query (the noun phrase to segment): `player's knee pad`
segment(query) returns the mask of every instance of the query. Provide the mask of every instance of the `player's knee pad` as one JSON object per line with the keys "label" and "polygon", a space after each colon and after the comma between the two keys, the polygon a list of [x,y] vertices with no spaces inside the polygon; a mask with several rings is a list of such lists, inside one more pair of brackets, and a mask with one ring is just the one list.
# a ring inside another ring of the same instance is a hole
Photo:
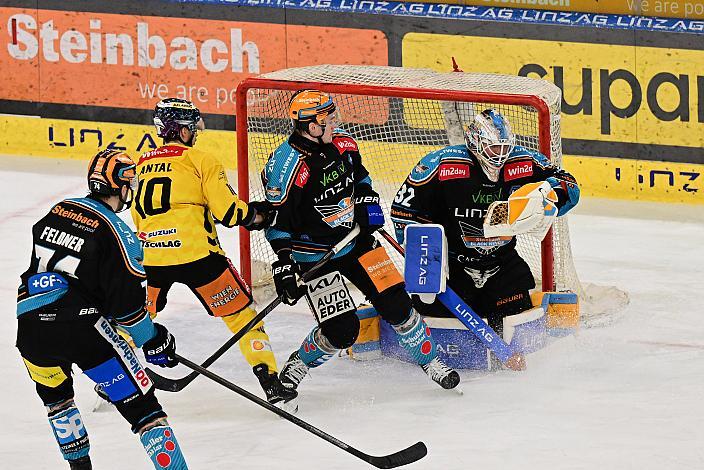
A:
{"label": "player's knee pad", "polygon": [[67,460],[75,460],[87,456],[89,453],[90,446],[87,432],[80,413],[72,399],[60,403],[52,406],[47,406],[48,410],[48,418],[54,435],[64,459]]}
{"label": "player's knee pad", "polygon": [[408,312],[412,309],[411,300],[404,288],[404,284],[399,284],[391,287],[378,295],[372,302],[373,305],[382,318],[392,325],[399,324],[408,318]]}
{"label": "player's knee pad", "polygon": [[423,365],[432,361],[436,355],[436,345],[429,328],[423,319],[415,310],[411,309],[411,312],[407,319],[400,324],[392,325],[398,335],[399,343],[416,361],[418,364]]}
{"label": "player's knee pad", "polygon": [[327,321],[321,322],[320,327],[322,333],[332,346],[338,349],[344,349],[352,346],[358,337],[360,325],[359,319],[355,312],[350,312],[338,316]]}
{"label": "player's knee pad", "polygon": [[149,428],[140,434],[140,440],[155,469],[162,469],[166,468],[176,470],[187,470],[187,466],[178,442],[172,429],[164,419],[155,426]]}
{"label": "player's knee pad", "polygon": [[299,349],[299,356],[304,363],[310,368],[318,367],[332,358],[339,349],[332,345],[328,339],[324,335],[320,327],[315,327],[303,341]]}

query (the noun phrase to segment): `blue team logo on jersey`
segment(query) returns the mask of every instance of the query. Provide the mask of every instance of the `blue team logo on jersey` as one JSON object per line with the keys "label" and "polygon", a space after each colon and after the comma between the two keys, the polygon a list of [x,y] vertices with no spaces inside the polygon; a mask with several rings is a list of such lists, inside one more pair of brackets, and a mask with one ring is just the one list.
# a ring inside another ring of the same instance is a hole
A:
{"label": "blue team logo on jersey", "polygon": [[341,200],[337,205],[325,205],[315,206],[315,208],[323,218],[322,220],[331,227],[334,228],[341,226],[348,228],[352,228],[354,221],[354,205],[350,196]]}
{"label": "blue team logo on jersey", "polygon": [[66,279],[58,273],[46,272],[32,275],[28,280],[27,285],[29,295],[34,295],[57,290],[64,290],[68,289],[69,285]]}

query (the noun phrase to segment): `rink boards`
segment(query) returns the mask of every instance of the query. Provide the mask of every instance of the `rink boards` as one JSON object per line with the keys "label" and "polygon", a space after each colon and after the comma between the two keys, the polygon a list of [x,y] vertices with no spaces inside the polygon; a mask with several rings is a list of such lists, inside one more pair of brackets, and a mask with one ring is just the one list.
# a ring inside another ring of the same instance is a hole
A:
{"label": "rink boards", "polygon": [[[100,149],[107,147],[124,150],[134,157],[156,147],[159,141],[155,134],[152,126],[129,124],[37,118],[4,115],[0,117],[0,149],[7,155],[55,158],[88,159]],[[700,164],[566,155],[564,159],[564,167],[577,177],[584,196],[691,204],[704,204],[702,193],[704,165]],[[236,161],[236,137],[233,131],[209,130],[199,136],[198,146],[203,150],[217,155],[228,169],[234,169]],[[419,158],[435,148],[427,146],[392,144],[400,147],[396,153],[405,156],[406,161],[372,173],[373,179],[395,183],[401,182]],[[368,159],[374,154],[369,152],[370,145],[362,141],[359,148]]]}

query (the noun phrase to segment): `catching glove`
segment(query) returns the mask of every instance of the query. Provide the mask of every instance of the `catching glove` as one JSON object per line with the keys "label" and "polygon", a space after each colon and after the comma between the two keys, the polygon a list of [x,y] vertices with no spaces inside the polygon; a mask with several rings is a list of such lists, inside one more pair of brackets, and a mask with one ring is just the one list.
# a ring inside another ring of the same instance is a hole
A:
{"label": "catching glove", "polygon": [[294,305],[305,294],[305,287],[298,284],[298,275],[300,272],[300,267],[291,257],[290,251],[286,250],[285,253],[279,254],[279,258],[276,262],[272,263],[272,273],[277,294],[282,297],[283,304]]}
{"label": "catching glove", "polygon": [[[266,201],[253,201],[248,203],[249,208],[254,211],[254,215],[251,217],[251,221],[246,224],[243,224],[244,228],[250,231],[262,230],[269,227],[274,222],[276,215],[276,211],[270,202]],[[262,217],[257,223],[256,221],[258,216]]]}
{"label": "catching glove", "polygon": [[163,367],[175,367],[178,363],[175,357],[175,337],[169,332],[165,326],[155,323],[154,325],[156,332],[155,336],[146,342],[142,347],[147,362]]}
{"label": "catching glove", "polygon": [[367,184],[362,184],[355,187],[354,204],[354,222],[359,225],[361,230],[368,233],[371,233],[384,226],[384,216],[379,203],[380,199],[378,194]]}

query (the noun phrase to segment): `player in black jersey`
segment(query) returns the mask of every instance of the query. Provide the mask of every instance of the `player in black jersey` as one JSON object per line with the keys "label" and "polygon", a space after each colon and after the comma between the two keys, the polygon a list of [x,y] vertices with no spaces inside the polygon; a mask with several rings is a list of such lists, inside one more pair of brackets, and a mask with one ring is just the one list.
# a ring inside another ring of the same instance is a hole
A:
{"label": "player in black jersey", "polygon": [[[516,144],[516,139],[507,120],[495,109],[487,109],[475,116],[465,133],[466,145],[449,146],[426,155],[413,169],[397,193],[391,211],[398,240],[402,242],[405,225],[417,223],[436,223],[444,227],[448,245],[450,286],[500,334],[503,330],[503,318],[532,308],[529,291],[536,286],[529,266],[517,253],[515,235],[488,236],[484,232],[485,215],[492,202],[506,200],[520,188],[527,193],[531,188],[534,194],[554,194],[556,201],[546,201],[546,207],[540,204],[537,211],[516,224],[516,233],[533,230],[543,222],[543,214],[552,203],[556,207],[558,216],[566,214],[579,201],[579,188],[574,178],[567,172],[551,164],[544,155]],[[428,316],[452,316],[438,300],[429,306],[417,301],[415,306]]]}
{"label": "player in black jersey", "polygon": [[340,350],[351,346],[358,336],[360,325],[355,306],[349,301],[349,294],[339,273],[358,287],[385,320],[389,322],[398,334],[400,342],[429,376],[444,388],[454,388],[460,381],[459,375],[440,361],[430,331],[420,316],[411,306],[411,301],[404,289],[403,280],[384,249],[371,234],[385,223],[378,196],[372,187],[372,181],[362,162],[356,141],[348,134],[336,127],[335,104],[328,94],[315,90],[302,90],[291,97],[289,115],[294,125],[292,136],[272,153],[263,174],[267,200],[278,210],[275,222],[265,233],[278,259],[272,266],[277,293],[283,296],[286,303],[293,304],[301,297],[301,290],[297,283],[297,274],[308,270],[323,254],[347,235],[357,223],[362,229],[362,233],[322,268],[318,275],[326,278],[309,282],[309,300],[318,322],[284,366],[280,375],[282,383],[295,389],[310,368],[320,366]]}
{"label": "player in black jersey", "polygon": [[75,403],[71,368],[74,363],[91,379],[137,433],[155,468],[187,469],[177,440],[153,391],[153,385],[133,350],[115,328],[124,330],[143,351],[148,362],[167,367],[175,366],[175,340],[163,325],[153,323],[145,308],[145,280],[140,244],[132,231],[116,214],[130,205],[136,178],[135,164],[127,154],[112,150],[106,150],[97,154],[90,162],[88,173],[89,196],[80,198],[66,199],[56,204],[32,227],[33,247],[29,268],[21,276],[17,302],[17,346],[39,396],[47,409],[50,424],[63,456],[73,470],[91,469],[88,435]]}

